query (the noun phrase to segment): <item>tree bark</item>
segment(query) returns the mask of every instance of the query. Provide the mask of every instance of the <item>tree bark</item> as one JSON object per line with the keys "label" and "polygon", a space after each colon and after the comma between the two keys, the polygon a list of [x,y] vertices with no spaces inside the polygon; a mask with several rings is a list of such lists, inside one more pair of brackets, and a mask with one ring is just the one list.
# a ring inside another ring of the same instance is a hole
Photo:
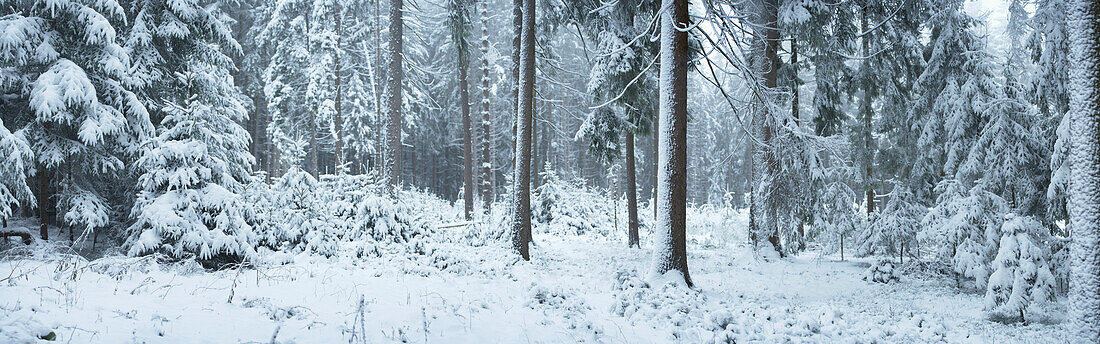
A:
{"label": "tree bark", "polygon": [[[513,30],[514,34],[513,39],[512,62],[512,106],[513,114],[518,114],[520,110],[519,106],[520,87],[521,51],[522,49],[521,42],[523,23],[523,0],[513,0]],[[512,122],[512,148],[514,152],[517,145],[517,133],[518,121]],[[513,155],[512,159],[513,167],[517,165],[518,155]]]}
{"label": "tree bark", "polygon": [[[757,169],[755,163],[756,147],[754,138],[747,140],[745,156],[747,169],[748,180],[747,184],[748,196],[748,229],[750,241],[754,248],[759,244],[759,239],[758,235],[760,232],[758,227],[757,216],[756,175]],[[753,118],[750,119],[748,134],[754,137],[757,133],[757,114],[753,114]]]}
{"label": "tree bark", "polygon": [[482,40],[481,55],[482,90],[481,111],[481,182],[481,189],[485,212],[490,213],[492,201],[491,168],[491,157],[490,144],[491,140],[490,127],[490,95],[491,81],[489,76],[490,68],[488,59],[489,43],[487,1],[481,1]]}
{"label": "tree bark", "polygon": [[[463,128],[464,170],[464,214],[466,220],[471,220],[473,215],[474,193],[475,188],[473,163],[475,158],[473,150],[472,135],[473,131],[469,103],[469,94],[467,76],[467,68],[459,62],[459,80],[460,106],[462,114]],[[460,51],[459,54],[466,54]],[[464,59],[460,58],[460,62]]]}
{"label": "tree bark", "polygon": [[531,234],[530,186],[531,160],[531,128],[534,106],[535,66],[535,0],[523,0],[522,18],[521,63],[523,72],[519,99],[520,110],[517,115],[516,157],[514,197],[513,197],[515,216],[513,223],[513,246],[524,260],[530,260],[529,245]]}
{"label": "tree bark", "polygon": [[403,63],[403,0],[390,0],[390,39],[389,84],[390,96],[388,100],[389,116],[389,122],[387,128],[389,170],[389,186],[395,190],[401,184],[401,133],[403,117],[401,112],[402,107]]}
{"label": "tree bark", "polygon": [[49,240],[48,225],[49,221],[48,220],[47,208],[49,204],[49,200],[50,196],[48,188],[49,188],[49,173],[44,165],[39,164],[37,173],[38,179],[38,210],[40,222],[40,235],[43,240]]}
{"label": "tree bark", "polygon": [[1070,45],[1070,113],[1072,124],[1072,135],[1071,162],[1072,175],[1069,193],[1070,203],[1070,227],[1072,231],[1071,256],[1071,271],[1069,301],[1070,336],[1066,342],[1085,343],[1100,343],[1100,0],[1075,0],[1069,5]]}
{"label": "tree bark", "polygon": [[[796,37],[791,37],[791,55],[790,59],[792,74],[791,88],[792,94],[792,106],[791,110],[793,119],[797,122],[800,120],[800,100],[799,83],[798,48],[798,41]],[[800,213],[797,220],[799,222],[797,232],[798,236],[797,251],[803,251],[806,247],[805,222],[802,210],[799,210]],[[797,126],[801,126],[801,123],[795,123]]]}
{"label": "tree bark", "polygon": [[538,153],[537,130],[538,126],[535,114],[538,109],[537,106],[537,102],[533,102],[533,107],[531,113],[531,124],[529,129],[531,148],[531,188],[534,192],[539,186],[539,174],[541,171],[541,166]]}
{"label": "tree bark", "polygon": [[658,123],[654,122],[652,125],[653,134],[652,132],[652,156],[651,158],[653,171],[651,181],[651,203],[650,205],[653,209],[654,222],[656,218],[658,216],[658,212],[656,204],[657,192],[657,187],[659,164],[658,166],[660,146],[659,148],[660,129]]}
{"label": "tree bark", "polygon": [[[314,107],[309,115],[309,131],[310,135],[309,144],[309,170],[314,179],[317,179],[319,170],[316,138],[317,134],[316,115],[319,109]],[[306,14],[305,19],[305,33],[312,35],[310,16]],[[313,50],[312,41],[306,44],[309,56],[313,54]],[[312,105],[316,106],[319,104],[314,104]]]}
{"label": "tree bark", "polygon": [[336,45],[334,55],[334,68],[333,72],[335,92],[334,115],[334,128],[335,134],[333,171],[338,171],[343,163],[343,147],[344,145],[342,127],[343,127],[342,100],[342,68],[340,51],[343,37],[342,27],[342,7],[339,1],[335,1],[334,17],[336,37]]}
{"label": "tree bark", "polygon": [[634,134],[632,130],[627,130],[625,136],[625,175],[626,191],[628,214],[628,247],[640,247],[639,228],[637,204],[637,192],[635,154],[635,149]]}
{"label": "tree bark", "polygon": [[[770,94],[775,91],[778,85],[778,69],[779,64],[778,47],[780,38],[778,28],[778,0],[763,0],[761,18],[764,25],[764,57],[766,62],[763,69],[764,86]],[[777,176],[779,171],[778,160],[773,144],[777,128],[773,127],[775,123],[775,114],[771,112],[769,104],[765,103],[763,107],[765,115],[763,122],[764,161],[770,187],[775,188],[774,184],[778,182]],[[779,236],[778,227],[778,201],[774,192],[768,192],[767,197],[767,220],[764,224],[768,241],[780,256],[784,255]],[[768,95],[770,100],[774,100],[774,95]]]}
{"label": "tree bark", "polygon": [[[873,150],[873,138],[871,133],[873,110],[872,105],[871,78],[867,75],[862,75],[862,80],[860,86],[863,91],[863,95],[860,100],[859,113],[862,129],[860,135],[863,152],[862,151],[861,158],[864,169],[863,181],[865,190],[867,218],[870,219],[875,207],[874,199],[875,193],[871,180],[872,176]],[[869,28],[868,10],[864,7],[861,12],[860,27],[861,25],[861,32],[868,32]],[[870,56],[871,52],[869,37],[864,36],[861,40],[861,47],[863,56]],[[869,62],[865,59],[863,62],[864,66]]]}
{"label": "tree bark", "polygon": [[663,0],[661,27],[660,109],[658,123],[664,139],[659,142],[657,193],[657,205],[658,211],[656,233],[658,238],[654,252],[654,268],[657,276],[673,272],[680,274],[688,287],[692,285],[688,269],[686,248],[687,140],[687,78],[689,53],[688,36],[686,30],[690,27],[687,0]]}
{"label": "tree bark", "polygon": [[316,137],[317,136],[316,131],[316,112],[312,113],[314,114],[310,114],[310,153],[309,151],[310,159],[310,170],[312,175],[315,180],[318,176],[318,159]]}

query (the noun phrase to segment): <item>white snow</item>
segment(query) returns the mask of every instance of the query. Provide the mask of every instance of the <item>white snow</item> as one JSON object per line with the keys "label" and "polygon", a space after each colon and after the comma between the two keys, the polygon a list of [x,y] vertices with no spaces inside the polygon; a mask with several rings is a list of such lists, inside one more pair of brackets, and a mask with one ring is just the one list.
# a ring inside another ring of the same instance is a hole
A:
{"label": "white snow", "polygon": [[[113,256],[91,260],[56,252],[44,244],[10,251],[0,263],[0,342],[28,343],[53,331],[58,342],[105,343],[153,342],[163,343],[234,342],[293,343],[432,343],[562,343],[566,342],[643,343],[811,342],[890,343],[937,342],[966,343],[1045,342],[1062,338],[1057,302],[1046,313],[1049,321],[1010,326],[984,320],[981,295],[960,293],[950,281],[913,273],[899,273],[899,280],[886,285],[861,280],[868,260],[837,261],[836,257],[812,251],[790,259],[763,261],[745,244],[745,212],[703,211],[690,209],[688,249],[695,289],[648,281],[644,276],[649,270],[649,249],[627,249],[623,238],[598,235],[539,235],[530,262],[519,261],[504,241],[477,243],[467,241],[464,229],[453,229],[429,238],[420,253],[414,251],[330,258],[303,254],[264,253],[269,261],[251,269],[205,272],[194,262],[159,264],[155,256],[128,258]],[[707,225],[720,218],[736,219],[722,227]],[[654,247],[651,239],[641,247]],[[643,229],[644,240],[653,237]]]}

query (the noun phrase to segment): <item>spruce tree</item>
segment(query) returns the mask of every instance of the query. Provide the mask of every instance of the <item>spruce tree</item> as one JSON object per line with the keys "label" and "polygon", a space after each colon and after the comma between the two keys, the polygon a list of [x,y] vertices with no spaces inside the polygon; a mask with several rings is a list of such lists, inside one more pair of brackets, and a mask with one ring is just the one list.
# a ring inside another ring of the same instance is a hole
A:
{"label": "spruce tree", "polygon": [[[129,52],[119,44],[119,28],[125,28],[126,16],[123,6],[114,1],[101,1],[89,4],[73,1],[55,0],[42,7],[39,2],[3,1],[0,5],[13,13],[0,18],[0,30],[8,33],[0,51],[0,60],[7,68],[0,69],[0,91],[4,96],[2,121],[9,131],[22,132],[33,152],[37,182],[34,188],[37,194],[42,238],[48,239],[47,224],[55,219],[48,218],[47,208],[55,208],[65,224],[86,232],[109,225],[110,207],[125,204],[126,198],[111,198],[112,194],[120,191],[119,182],[126,179],[125,167],[139,151],[139,144],[153,132],[146,107],[135,93]],[[56,195],[52,194],[52,185],[56,185]]]}
{"label": "spruce tree", "polygon": [[239,194],[249,179],[254,160],[249,151],[250,134],[240,125],[247,118],[246,99],[228,73],[234,68],[230,55],[240,54],[240,47],[226,25],[215,14],[195,1],[174,3],[143,1],[135,5],[135,27],[127,44],[141,57],[139,65],[144,71],[141,93],[150,103],[165,104],[154,112],[158,125],[156,136],[143,144],[142,154],[135,164],[139,174],[137,199],[130,215],[135,219],[128,242],[129,253],[133,255],[160,252],[179,258],[194,256],[211,263],[220,257],[235,260],[253,258],[254,253],[250,227],[245,220]]}

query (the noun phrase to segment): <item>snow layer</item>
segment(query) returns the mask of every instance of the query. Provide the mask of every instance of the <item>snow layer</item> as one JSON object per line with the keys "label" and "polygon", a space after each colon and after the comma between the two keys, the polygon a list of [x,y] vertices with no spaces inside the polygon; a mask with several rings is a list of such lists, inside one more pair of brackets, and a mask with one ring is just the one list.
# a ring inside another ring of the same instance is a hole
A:
{"label": "snow layer", "polygon": [[[533,247],[531,262],[518,261],[504,240],[468,245],[464,228],[447,229],[418,249],[378,256],[324,258],[306,254],[288,256],[266,253],[274,262],[279,256],[285,264],[262,264],[255,269],[206,272],[194,262],[162,264],[155,257],[127,258],[112,256],[91,261],[60,253],[40,243],[30,249],[11,249],[0,264],[0,342],[31,343],[53,331],[59,342],[102,343],[156,342],[161,343],[234,342],[293,343],[432,343],[555,343],[578,342],[623,343],[696,343],[769,342],[907,343],[916,342],[985,343],[1058,341],[1064,330],[1056,317],[1018,327],[985,321],[980,294],[959,294],[951,281],[918,274],[901,274],[900,280],[886,285],[861,280],[869,261],[839,261],[812,251],[786,260],[763,261],[746,246],[744,220],[733,227],[711,227],[697,220],[728,215],[717,211],[706,214],[691,210],[688,250],[694,269],[695,289],[647,282],[649,249],[626,249],[625,241],[596,234],[542,236]],[[1046,314],[1058,314],[1058,304]],[[654,247],[651,239],[641,247]],[[731,215],[743,220],[744,212]]]}

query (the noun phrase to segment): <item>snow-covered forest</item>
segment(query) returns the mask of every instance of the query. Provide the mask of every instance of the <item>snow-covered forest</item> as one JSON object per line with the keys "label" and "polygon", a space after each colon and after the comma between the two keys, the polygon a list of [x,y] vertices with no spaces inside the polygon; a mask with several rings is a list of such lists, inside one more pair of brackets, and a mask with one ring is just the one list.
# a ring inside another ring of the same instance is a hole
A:
{"label": "snow-covered forest", "polygon": [[0,343],[572,343],[1100,343],[1100,0],[0,0]]}

